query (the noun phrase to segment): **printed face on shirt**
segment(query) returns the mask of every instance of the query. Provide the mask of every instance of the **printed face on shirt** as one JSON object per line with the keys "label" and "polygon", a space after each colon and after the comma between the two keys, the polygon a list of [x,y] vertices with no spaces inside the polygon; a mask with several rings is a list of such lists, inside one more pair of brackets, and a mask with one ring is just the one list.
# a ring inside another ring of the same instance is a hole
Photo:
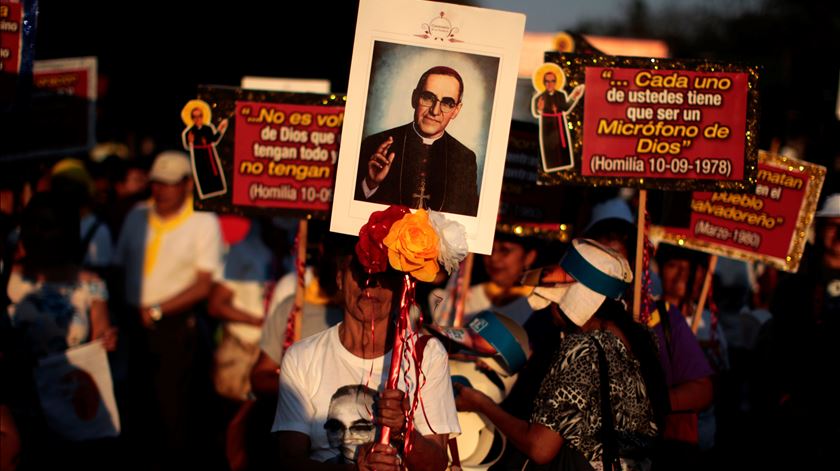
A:
{"label": "printed face on shirt", "polygon": [[442,135],[450,121],[457,116],[461,108],[460,86],[458,80],[454,76],[435,74],[431,74],[427,78],[421,89],[415,90],[414,112],[414,120],[417,130],[427,138],[433,138]]}
{"label": "printed face on shirt", "polygon": [[370,388],[360,385],[349,385],[338,389],[332,397],[328,411],[327,420],[324,425],[330,447],[338,449],[343,457],[348,461],[355,461],[358,447],[373,441],[376,429],[372,419],[376,392]]}

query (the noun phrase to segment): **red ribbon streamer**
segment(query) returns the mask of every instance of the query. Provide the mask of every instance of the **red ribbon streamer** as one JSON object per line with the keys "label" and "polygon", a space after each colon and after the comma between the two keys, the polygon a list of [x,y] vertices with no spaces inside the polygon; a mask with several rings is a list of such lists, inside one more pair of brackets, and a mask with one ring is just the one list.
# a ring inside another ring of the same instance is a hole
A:
{"label": "red ribbon streamer", "polygon": [[[426,382],[426,376],[422,369],[421,354],[417,350],[419,335],[412,325],[411,310],[415,303],[415,281],[406,273],[400,301],[400,306],[392,350],[392,357],[386,389],[397,389],[401,375],[408,392],[414,390],[410,402],[409,410],[405,411],[405,420],[406,426],[402,452],[404,457],[408,456],[413,447],[413,433],[415,429],[414,417],[419,404],[427,424],[432,429],[422,398],[421,392]],[[389,444],[391,440],[391,428],[383,426],[380,437],[380,443]],[[422,313],[417,321],[422,325]],[[414,364],[414,372],[409,371]]]}
{"label": "red ribbon streamer", "polygon": [[[405,274],[403,289],[401,295],[400,308],[392,350],[391,362],[388,379],[386,383],[386,389],[397,389],[401,364],[406,341],[405,335],[407,330],[411,304],[413,304],[414,284],[409,275]],[[389,444],[391,439],[391,429],[387,426],[383,426],[380,437],[380,444]],[[405,441],[409,441],[408,433]]]}

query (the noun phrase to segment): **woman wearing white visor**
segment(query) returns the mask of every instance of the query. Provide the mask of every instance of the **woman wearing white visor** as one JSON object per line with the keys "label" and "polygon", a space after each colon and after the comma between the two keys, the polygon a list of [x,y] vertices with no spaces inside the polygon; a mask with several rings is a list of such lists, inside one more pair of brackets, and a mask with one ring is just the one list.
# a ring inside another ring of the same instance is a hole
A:
{"label": "woman wearing white visor", "polygon": [[666,386],[657,355],[656,340],[647,328],[633,321],[620,299],[632,281],[632,272],[626,260],[616,252],[592,240],[575,239],[558,267],[542,270],[538,285],[529,298],[535,309],[550,308],[555,319],[565,330],[556,355],[536,397],[530,421],[521,420],[507,413],[481,393],[470,388],[457,386],[457,409],[481,412],[536,464],[551,463],[546,469],[649,469],[653,445],[668,407]]}

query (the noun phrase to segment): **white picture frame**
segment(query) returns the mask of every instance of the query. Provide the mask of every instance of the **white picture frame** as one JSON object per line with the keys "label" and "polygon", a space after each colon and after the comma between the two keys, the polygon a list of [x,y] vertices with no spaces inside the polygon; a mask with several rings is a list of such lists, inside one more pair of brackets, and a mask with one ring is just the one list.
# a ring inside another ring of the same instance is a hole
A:
{"label": "white picture frame", "polygon": [[[525,17],[520,14],[426,1],[361,0],[358,16],[332,210],[331,231],[355,235],[368,220],[371,212],[384,209],[390,204],[402,204],[414,208],[418,205],[403,200],[417,195],[400,186],[399,201],[371,202],[361,188],[360,176],[367,172],[367,156],[360,155],[364,139],[373,136],[380,139],[386,135],[395,139],[394,154],[401,154],[417,114],[416,90],[424,73],[435,67],[442,66],[456,71],[462,86],[456,115],[443,126],[450,142],[457,141],[446,152],[449,165],[446,172],[436,171],[427,178],[444,179],[445,183],[435,180],[437,195],[423,201],[430,201],[430,209],[439,210],[465,226],[469,251],[490,254],[494,236],[515,92]],[[475,193],[464,184],[456,169],[468,168],[470,150],[474,154],[476,174]],[[455,207],[465,201],[476,201],[464,207]],[[440,105],[436,102],[431,107],[438,111]],[[456,191],[468,191],[464,198]],[[402,134],[391,136],[400,128]]]}

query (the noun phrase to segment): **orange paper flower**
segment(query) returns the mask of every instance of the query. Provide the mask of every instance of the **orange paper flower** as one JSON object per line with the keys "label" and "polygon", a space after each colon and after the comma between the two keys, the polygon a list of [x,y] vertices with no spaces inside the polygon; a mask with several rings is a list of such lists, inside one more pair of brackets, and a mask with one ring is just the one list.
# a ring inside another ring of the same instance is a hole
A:
{"label": "orange paper flower", "polygon": [[409,273],[418,280],[428,282],[433,281],[439,270],[437,259],[439,252],[439,240],[436,231],[430,224],[428,214],[425,210],[421,209],[413,214],[407,214],[400,220],[395,222],[383,242],[388,249],[388,256],[390,265],[397,270]]}

